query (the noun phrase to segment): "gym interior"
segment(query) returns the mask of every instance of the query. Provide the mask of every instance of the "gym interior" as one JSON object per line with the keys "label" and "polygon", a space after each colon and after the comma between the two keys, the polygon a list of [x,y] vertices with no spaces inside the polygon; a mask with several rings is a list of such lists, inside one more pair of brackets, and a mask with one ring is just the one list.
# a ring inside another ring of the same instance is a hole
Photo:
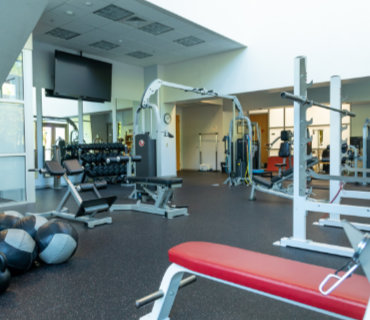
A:
{"label": "gym interior", "polygon": [[303,6],[292,0],[276,2],[254,1],[87,0],[2,0],[0,4],[0,84],[0,173],[0,295],[1,319],[293,319],[370,319],[370,236],[370,87],[368,2],[364,0],[354,2],[313,0]]}

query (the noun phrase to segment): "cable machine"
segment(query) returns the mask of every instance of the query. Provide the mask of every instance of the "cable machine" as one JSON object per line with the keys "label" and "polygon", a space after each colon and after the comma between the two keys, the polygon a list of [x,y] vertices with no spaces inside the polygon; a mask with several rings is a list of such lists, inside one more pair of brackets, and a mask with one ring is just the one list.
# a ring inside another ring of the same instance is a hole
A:
{"label": "cable machine", "polygon": [[[150,98],[162,87],[166,87],[185,91],[186,92],[193,93],[201,96],[212,97],[217,97],[233,101],[233,111],[234,115],[230,125],[229,132],[230,142],[235,132],[235,121],[239,119],[245,120],[248,126],[248,134],[249,144],[251,144],[252,126],[248,117],[245,117],[240,103],[236,96],[220,94],[212,90],[208,90],[203,88],[197,88],[174,83],[161,80],[162,79],[156,79],[148,86],[143,95],[140,106],[138,108],[134,116],[134,146],[136,146],[136,139],[135,135],[138,133],[139,115],[141,111],[148,109],[152,109],[155,117],[156,125],[156,131],[155,138],[156,136],[157,164],[156,163],[157,171],[157,176],[161,176],[162,174],[159,161],[158,160],[163,137],[171,137],[172,135],[167,132],[162,126],[160,119],[160,114],[158,106],[150,102]],[[249,152],[248,159],[248,181],[252,181],[252,154]],[[239,111],[236,117],[235,115],[235,110]],[[136,155],[136,150],[133,151]],[[229,152],[231,152],[230,148]]]}

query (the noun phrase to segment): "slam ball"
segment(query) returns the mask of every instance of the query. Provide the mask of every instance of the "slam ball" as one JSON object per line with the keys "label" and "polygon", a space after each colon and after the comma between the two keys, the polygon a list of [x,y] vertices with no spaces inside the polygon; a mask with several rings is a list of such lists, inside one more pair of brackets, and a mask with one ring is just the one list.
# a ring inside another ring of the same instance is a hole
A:
{"label": "slam ball", "polygon": [[7,265],[11,272],[24,272],[28,270],[31,266],[37,255],[37,249],[35,241],[32,238],[26,231],[19,229],[10,228],[0,232],[0,252],[4,253],[6,257],[7,261]]}
{"label": "slam ball", "polygon": [[76,230],[70,224],[63,221],[57,220],[51,220],[39,228],[36,234],[36,242],[38,246],[39,250],[39,258],[43,261],[48,264],[57,264],[65,262],[71,258],[75,252],[77,248],[78,244],[78,235]]}
{"label": "slam ball", "polygon": [[11,276],[9,271],[7,268],[7,262],[6,257],[1,251],[0,254],[0,293],[4,292],[8,287],[10,283]]}
{"label": "slam ball", "polygon": [[44,217],[40,216],[30,215],[31,216],[22,217],[24,218],[20,219],[15,223],[14,228],[18,229],[22,229],[28,233],[31,237],[35,239],[36,233],[39,228],[43,225],[49,221]]}

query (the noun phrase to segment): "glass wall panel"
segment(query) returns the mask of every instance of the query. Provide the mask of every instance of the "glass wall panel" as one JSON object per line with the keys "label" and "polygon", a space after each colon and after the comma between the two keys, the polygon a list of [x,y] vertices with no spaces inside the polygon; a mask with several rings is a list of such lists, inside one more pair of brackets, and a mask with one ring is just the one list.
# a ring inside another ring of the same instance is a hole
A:
{"label": "glass wall panel", "polygon": [[0,89],[0,98],[6,99],[19,100],[23,100],[23,57],[21,53],[17,59],[10,72],[6,80],[3,84]]}
{"label": "glass wall panel", "polygon": [[25,165],[25,159],[24,155],[19,157],[0,157],[0,176],[2,177],[0,180],[0,204],[10,201],[26,201],[25,175],[26,170]]}
{"label": "glass wall panel", "polygon": [[4,154],[25,153],[24,127],[24,108],[23,104],[16,104],[10,103],[0,102],[0,154]]}

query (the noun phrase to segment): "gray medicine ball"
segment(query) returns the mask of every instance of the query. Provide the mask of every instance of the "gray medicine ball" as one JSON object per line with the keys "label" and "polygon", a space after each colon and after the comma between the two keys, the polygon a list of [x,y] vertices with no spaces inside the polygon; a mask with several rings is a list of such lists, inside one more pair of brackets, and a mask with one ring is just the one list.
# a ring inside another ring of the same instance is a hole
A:
{"label": "gray medicine ball", "polygon": [[19,273],[27,271],[31,267],[33,262],[37,256],[37,249],[35,241],[32,238],[26,231],[20,229],[16,229],[10,228],[0,232],[0,252],[3,252],[6,257],[7,261],[7,265],[9,269],[12,273]]}
{"label": "gray medicine ball", "polygon": [[43,261],[48,264],[57,264],[65,262],[71,258],[75,252],[77,248],[78,244],[78,236],[77,232],[72,225],[63,221],[57,220],[51,220],[39,228],[36,234],[36,242],[38,246],[39,250],[39,258]]}

